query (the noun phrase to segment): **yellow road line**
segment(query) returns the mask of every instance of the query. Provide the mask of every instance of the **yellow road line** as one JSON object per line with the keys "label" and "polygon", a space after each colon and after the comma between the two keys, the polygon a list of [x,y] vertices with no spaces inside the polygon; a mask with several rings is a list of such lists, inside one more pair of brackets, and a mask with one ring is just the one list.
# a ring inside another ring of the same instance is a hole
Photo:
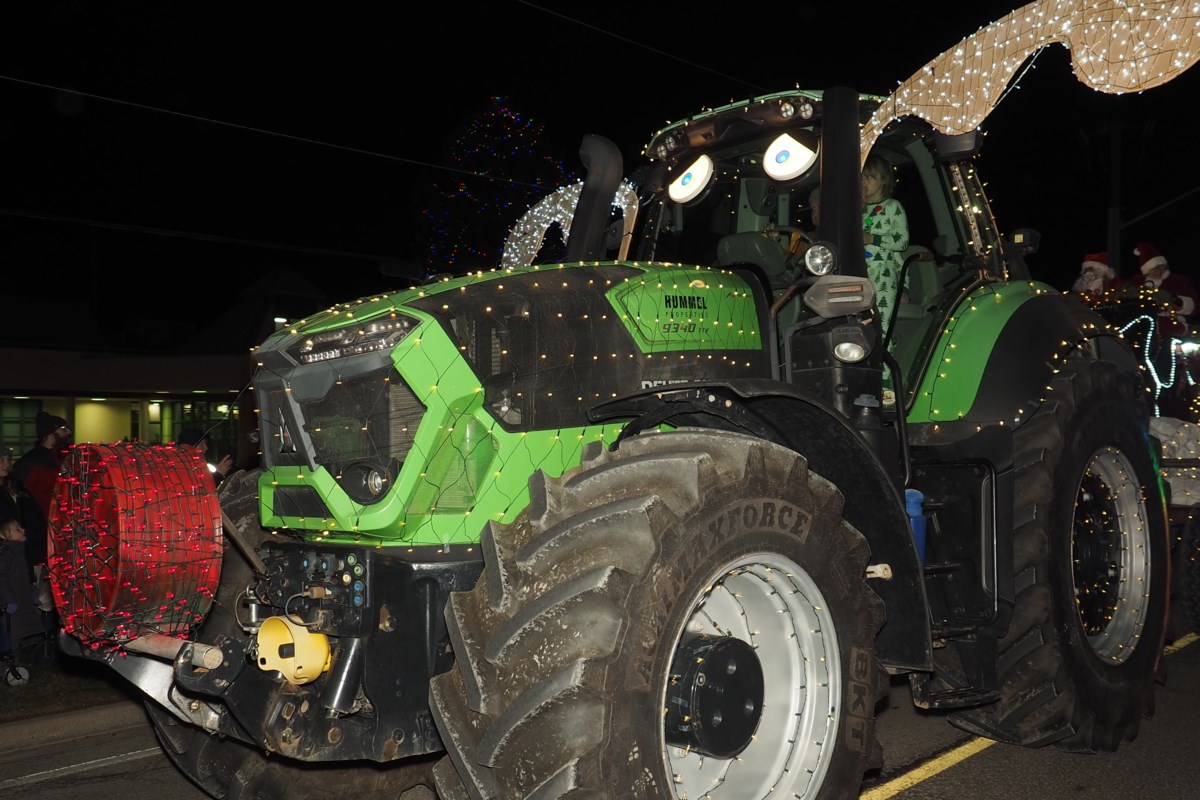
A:
{"label": "yellow road line", "polygon": [[1174,641],[1172,644],[1165,647],[1163,653],[1169,655],[1199,640],[1200,638],[1196,633],[1189,633],[1184,636]]}
{"label": "yellow road line", "polygon": [[885,800],[894,796],[905,789],[909,789],[993,745],[998,743],[989,739],[975,738],[911,771],[905,773],[860,795],[860,800]]}
{"label": "yellow road line", "polygon": [[[861,794],[859,800],[886,800],[940,773],[997,743],[992,739],[974,738],[961,745],[911,771],[906,772],[889,781]],[[1189,633],[1164,648],[1164,654],[1170,654],[1198,641],[1200,637],[1195,633]]]}

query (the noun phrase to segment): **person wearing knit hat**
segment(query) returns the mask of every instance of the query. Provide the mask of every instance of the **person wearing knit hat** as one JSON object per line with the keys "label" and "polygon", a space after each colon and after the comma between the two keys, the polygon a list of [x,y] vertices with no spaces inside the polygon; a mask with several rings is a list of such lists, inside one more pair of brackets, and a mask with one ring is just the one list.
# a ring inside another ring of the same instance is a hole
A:
{"label": "person wearing knit hat", "polygon": [[1181,273],[1173,273],[1170,269],[1166,257],[1161,254],[1153,244],[1142,240],[1134,247],[1133,254],[1139,258],[1140,270],[1145,279],[1145,285],[1165,291],[1175,298],[1177,316],[1184,318],[1193,313],[1200,302],[1200,297],[1190,279]]}
{"label": "person wearing knit hat", "polygon": [[13,467],[13,474],[35,498],[48,520],[51,499],[61,463],[71,440],[71,430],[65,418],[40,410],[35,418],[35,445],[17,460]]}
{"label": "person wearing knit hat", "polygon": [[1080,274],[1070,290],[1078,293],[1098,295],[1106,291],[1120,288],[1122,281],[1118,278],[1114,269],[1109,265],[1107,253],[1102,252],[1085,255],[1082,262]]}
{"label": "person wearing knit hat", "polygon": [[36,443],[13,464],[12,474],[22,485],[32,498],[39,513],[37,519],[25,519],[22,524],[26,529],[26,556],[31,569],[45,568],[48,554],[46,525],[50,515],[50,508],[61,465],[71,441],[71,429],[66,419],[42,410],[34,417]]}

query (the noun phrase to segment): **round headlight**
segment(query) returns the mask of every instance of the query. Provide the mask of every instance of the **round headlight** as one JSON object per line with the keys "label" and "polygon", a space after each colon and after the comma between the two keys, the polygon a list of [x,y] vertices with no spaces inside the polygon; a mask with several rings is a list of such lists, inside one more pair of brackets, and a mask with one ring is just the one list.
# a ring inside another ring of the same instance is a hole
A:
{"label": "round headlight", "polygon": [[833,248],[826,243],[816,242],[805,252],[805,266],[812,275],[822,276],[833,272],[836,266],[836,258]]}
{"label": "round headlight", "polygon": [[350,497],[358,503],[367,504],[373,503],[382,499],[390,488],[391,478],[387,471],[382,465],[360,462],[346,467],[338,477],[338,482]]}
{"label": "round headlight", "polygon": [[835,346],[833,352],[835,357],[839,360],[846,363],[855,363],[861,361],[866,355],[866,349],[861,343],[855,342],[841,342]]}

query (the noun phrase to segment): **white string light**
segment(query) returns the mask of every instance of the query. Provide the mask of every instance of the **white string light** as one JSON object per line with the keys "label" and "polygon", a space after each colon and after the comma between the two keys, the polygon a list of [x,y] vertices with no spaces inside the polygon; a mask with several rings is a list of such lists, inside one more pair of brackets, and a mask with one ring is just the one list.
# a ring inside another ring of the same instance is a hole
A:
{"label": "white string light", "polygon": [[1172,0],[1153,2],[1045,0],[1028,4],[973,34],[931,61],[899,86],[880,106],[862,130],[861,149],[864,158],[890,121],[915,114],[946,134],[962,134],[977,128],[1001,99],[1020,65],[1047,45],[1058,42],[1070,50],[1075,77],[1089,87],[1112,95],[1145,90],[1170,81],[1196,63],[1200,38],[1200,2]]}

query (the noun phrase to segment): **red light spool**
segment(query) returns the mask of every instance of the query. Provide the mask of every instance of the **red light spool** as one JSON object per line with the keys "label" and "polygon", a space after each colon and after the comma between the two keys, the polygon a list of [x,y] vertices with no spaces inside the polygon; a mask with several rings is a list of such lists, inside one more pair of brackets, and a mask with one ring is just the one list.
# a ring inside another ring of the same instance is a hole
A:
{"label": "red light spool", "polygon": [[87,443],[71,447],[60,473],[50,514],[50,570],[52,587],[64,630],[91,647],[116,645],[153,632],[186,638],[209,612],[219,580],[224,543],[220,508],[211,474],[199,453],[190,447]]}

